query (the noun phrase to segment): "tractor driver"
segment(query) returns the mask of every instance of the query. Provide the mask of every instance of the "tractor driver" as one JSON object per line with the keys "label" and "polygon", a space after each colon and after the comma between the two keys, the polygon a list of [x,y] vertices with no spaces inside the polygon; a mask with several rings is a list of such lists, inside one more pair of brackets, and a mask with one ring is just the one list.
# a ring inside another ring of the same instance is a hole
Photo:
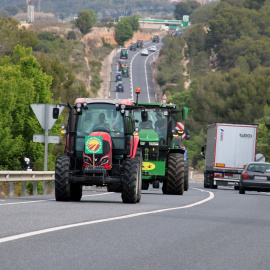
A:
{"label": "tractor driver", "polygon": [[99,116],[99,123],[95,124],[93,128],[93,131],[96,129],[104,127],[109,131],[110,131],[110,127],[108,123],[105,123],[105,115],[104,113],[100,113]]}
{"label": "tractor driver", "polygon": [[166,120],[163,118],[161,113],[159,112],[157,112],[156,115],[157,119],[155,123],[155,130],[159,136],[161,138],[165,139],[166,131]]}

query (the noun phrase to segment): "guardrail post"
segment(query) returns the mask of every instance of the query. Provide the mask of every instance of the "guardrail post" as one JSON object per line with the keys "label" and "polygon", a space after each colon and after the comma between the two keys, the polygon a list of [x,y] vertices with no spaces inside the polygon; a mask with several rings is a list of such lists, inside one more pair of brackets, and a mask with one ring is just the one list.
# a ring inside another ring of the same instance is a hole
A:
{"label": "guardrail post", "polygon": [[54,194],[55,192],[55,181],[51,181],[51,194]]}
{"label": "guardrail post", "polygon": [[33,183],[33,195],[37,195],[37,186],[38,184],[35,180]]}
{"label": "guardrail post", "polygon": [[43,195],[46,195],[47,193],[47,182],[45,181],[43,181]]}
{"label": "guardrail post", "polygon": [[14,197],[14,182],[10,182],[9,189],[9,195],[10,199],[12,197]]}
{"label": "guardrail post", "polygon": [[22,196],[26,196],[26,192],[27,182],[23,182],[22,185]]}

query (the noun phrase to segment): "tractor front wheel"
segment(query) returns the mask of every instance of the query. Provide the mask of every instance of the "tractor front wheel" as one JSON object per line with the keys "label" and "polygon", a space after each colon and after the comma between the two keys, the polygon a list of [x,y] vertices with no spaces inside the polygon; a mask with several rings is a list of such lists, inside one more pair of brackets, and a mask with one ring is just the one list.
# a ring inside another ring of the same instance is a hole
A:
{"label": "tractor front wheel", "polygon": [[139,193],[141,190],[140,181],[140,177],[141,165],[136,158],[134,159],[128,158],[125,160],[124,167],[123,187],[122,194],[122,201],[125,203],[134,203],[139,202],[138,199]]}
{"label": "tractor front wheel", "polygon": [[55,195],[56,201],[69,201],[70,199],[70,191],[69,174],[70,160],[68,156],[59,156],[61,157],[57,157],[55,167]]}
{"label": "tractor front wheel", "polygon": [[183,154],[179,153],[170,153],[168,159],[168,170],[166,182],[163,186],[163,193],[166,194],[183,195],[184,191],[184,158]]}

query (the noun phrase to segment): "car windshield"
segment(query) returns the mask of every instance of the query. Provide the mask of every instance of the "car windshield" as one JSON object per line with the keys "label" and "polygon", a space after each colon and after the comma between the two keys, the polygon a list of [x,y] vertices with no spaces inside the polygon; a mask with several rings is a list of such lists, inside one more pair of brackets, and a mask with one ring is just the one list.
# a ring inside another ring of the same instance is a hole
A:
{"label": "car windshield", "polygon": [[270,164],[261,164],[257,163],[259,164],[250,164],[247,169],[247,171],[256,172],[266,173],[270,173]]}

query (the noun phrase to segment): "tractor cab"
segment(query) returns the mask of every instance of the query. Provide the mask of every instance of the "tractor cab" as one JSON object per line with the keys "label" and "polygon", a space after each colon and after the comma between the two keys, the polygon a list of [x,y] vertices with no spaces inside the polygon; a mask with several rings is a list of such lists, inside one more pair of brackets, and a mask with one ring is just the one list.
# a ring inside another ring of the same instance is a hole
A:
{"label": "tractor cab", "polygon": [[124,49],[121,49],[120,55],[120,59],[124,59],[122,58],[128,59],[128,52],[127,48],[122,48]]}

